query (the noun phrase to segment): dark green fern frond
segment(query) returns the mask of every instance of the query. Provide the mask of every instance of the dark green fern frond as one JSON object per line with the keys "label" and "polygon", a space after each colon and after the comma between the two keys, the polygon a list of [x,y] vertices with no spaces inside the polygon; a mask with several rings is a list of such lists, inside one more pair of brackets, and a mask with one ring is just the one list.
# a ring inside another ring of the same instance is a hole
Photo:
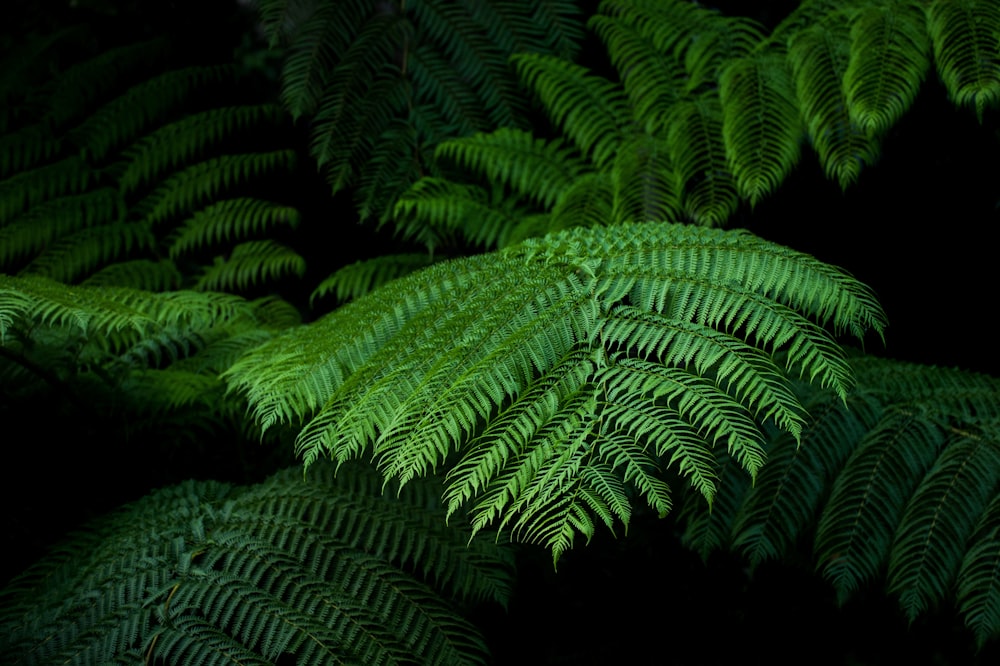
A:
{"label": "dark green fern frond", "polygon": [[298,210],[292,207],[256,198],[237,198],[218,201],[194,213],[177,231],[169,247],[169,255],[173,258],[204,247],[245,239],[274,229],[280,225],[286,225],[293,228],[297,227],[300,217]]}
{"label": "dark green fern frond", "polygon": [[90,275],[81,284],[85,286],[111,286],[130,287],[147,291],[158,292],[174,290],[182,287],[183,275],[172,262],[168,260],[155,262],[145,259],[125,261],[110,264]]}
{"label": "dark green fern frond", "polygon": [[678,178],[671,157],[669,144],[659,137],[645,133],[636,133],[624,142],[623,148],[616,157],[611,174],[612,191],[611,198],[612,216],[608,218],[616,222],[637,221],[674,221],[678,219],[681,202]]}
{"label": "dark green fern frond", "polygon": [[789,57],[794,72],[796,88],[810,140],[828,177],[836,178],[842,189],[856,181],[864,165],[873,163],[878,154],[878,141],[872,132],[866,132],[851,115],[843,81],[848,68],[849,46],[847,24],[839,21],[831,21],[800,31],[789,46]]}
{"label": "dark green fern frond", "polygon": [[293,275],[301,278],[305,271],[305,260],[291,248],[270,240],[242,242],[233,248],[227,257],[217,257],[212,266],[206,268],[195,284],[194,289],[202,291],[244,291],[255,285]]}
{"label": "dark green fern frond", "polygon": [[386,283],[433,264],[433,258],[427,254],[395,254],[382,256],[367,260],[361,260],[340,269],[324,280],[311,294],[310,301],[332,294],[338,304],[361,297]]}
{"label": "dark green fern frond", "polygon": [[83,229],[74,233],[63,235],[40,253],[22,270],[22,274],[40,276],[63,282],[73,282],[100,266],[121,260],[133,252],[151,250],[155,243],[155,238],[148,224],[134,223],[114,223]]}
{"label": "dark green fern frond", "polygon": [[297,664],[363,663],[486,663],[486,646],[473,627],[458,614],[453,601],[504,603],[510,591],[510,557],[500,547],[444,525],[434,484],[412,484],[397,499],[383,494],[381,479],[365,468],[346,466],[335,478],[332,466],[315,466],[305,481],[300,468],[279,473],[258,486],[236,487],[214,482],[191,482],[161,490],[93,524],[18,578],[3,593],[1,656],[8,663],[40,664],[66,660],[81,663],[147,662],[221,664],[237,658],[245,663],[276,664],[293,657]]}
{"label": "dark green fern frond", "polygon": [[731,171],[734,175],[741,195],[754,204],[775,190],[799,158],[802,129],[790,72],[782,53],[764,51],[753,56],[732,61],[722,72],[719,80],[721,101],[723,110],[723,135]]}
{"label": "dark green fern frond", "polygon": [[938,71],[954,103],[974,108],[981,121],[986,108],[1000,106],[1000,7],[989,0],[965,0],[949,2],[939,0],[931,3],[927,19]]}
{"label": "dark green fern frond", "polygon": [[629,115],[619,87],[589,72],[586,68],[569,63],[556,57],[537,54],[514,55],[511,60],[523,84],[533,91],[552,120],[574,144],[599,169],[613,159],[622,141],[622,134],[629,123]]}
{"label": "dark green fern frond", "polygon": [[781,434],[767,438],[768,462],[753,489],[740,479],[730,491],[725,488],[734,475],[721,474],[719,497],[733,498],[737,507],[720,520],[707,515],[702,501],[685,506],[689,542],[704,553],[716,547],[736,547],[755,561],[788,556],[811,541],[817,569],[832,583],[842,601],[883,577],[910,620],[953,598],[979,643],[1000,635],[1000,589],[993,580],[998,569],[997,524],[1000,485],[1000,381],[986,376],[865,357],[851,360],[858,382],[846,404],[832,393],[802,386],[810,416],[800,444]]}
{"label": "dark green fern frond", "polygon": [[476,530],[495,520],[516,535],[539,539],[557,555],[571,544],[573,533],[592,534],[593,518],[627,521],[629,499],[615,488],[628,483],[659,512],[669,506],[657,470],[676,469],[710,497],[714,494],[715,445],[722,442],[745,470],[755,473],[763,459],[753,423],[770,422],[798,436],[804,413],[784,374],[786,368],[846,396],[851,371],[822,325],[859,334],[884,327],[883,315],[869,292],[845,275],[808,257],[749,236],[660,223],[579,228],[526,242],[497,253],[438,263],[356,300],[315,323],[283,334],[236,362],[226,377],[233,389],[246,396],[260,425],[305,421],[297,446],[309,464],[325,454],[342,461],[372,452],[384,475],[404,481],[454,463],[447,492],[451,506],[469,501]]}
{"label": "dark green fern frond", "polygon": [[360,215],[385,220],[397,196],[421,176],[432,172],[428,159],[436,145],[445,139],[505,127],[526,127],[526,104],[506,60],[515,52],[549,54],[568,59],[575,55],[582,33],[577,3],[556,0],[504,2],[456,2],[436,0],[374,4],[363,2],[324,2],[308,5],[270,0],[258,4],[273,43],[286,43],[282,98],[294,117],[312,120],[312,149],[334,193],[352,187]]}
{"label": "dark green fern frond", "polygon": [[[521,223],[510,225],[510,236],[519,241],[531,236],[553,231],[559,231],[577,226],[593,226],[606,224],[610,221],[622,219],[634,219],[638,217],[616,212],[612,207],[614,199],[613,191],[614,185],[605,173],[591,173],[580,176],[562,195],[549,215],[543,231],[519,237],[515,235]],[[653,190],[657,182],[648,189]],[[649,208],[655,208],[655,202]],[[499,248],[505,246],[498,243]]]}
{"label": "dark green fern frond", "polygon": [[851,28],[851,52],[849,65],[844,75],[844,87],[852,120],[865,132],[880,134],[896,123],[913,101],[928,69],[930,46],[923,3],[916,0],[899,0],[883,6],[864,9],[855,16]]}
{"label": "dark green fern frond", "polygon": [[503,129],[489,134],[478,134],[470,137],[442,142],[435,151],[437,156],[447,159],[459,166],[486,177],[490,182],[501,183],[510,187],[518,194],[545,207],[551,207],[572,184],[575,178],[590,171],[588,164],[572,149],[559,140],[549,141],[534,138],[531,134],[519,130]]}

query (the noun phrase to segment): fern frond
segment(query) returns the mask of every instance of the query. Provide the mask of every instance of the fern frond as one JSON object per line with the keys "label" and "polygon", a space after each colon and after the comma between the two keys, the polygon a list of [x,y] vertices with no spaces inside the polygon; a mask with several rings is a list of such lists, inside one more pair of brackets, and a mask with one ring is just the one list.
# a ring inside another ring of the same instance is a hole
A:
{"label": "fern frond", "polygon": [[263,281],[275,280],[290,275],[301,277],[305,271],[305,260],[291,248],[270,240],[244,242],[235,246],[226,258],[217,257],[212,266],[206,268],[193,288],[202,291],[238,291],[245,290]]}
{"label": "fern frond", "polygon": [[338,270],[320,283],[310,296],[310,302],[333,293],[336,302],[341,303],[361,297],[386,283],[428,266],[433,262],[432,256],[425,254],[396,254],[382,256],[367,260],[360,260]]}
{"label": "fern frond", "polygon": [[1000,107],[1000,7],[988,0],[963,0],[956,2],[939,1],[931,2],[927,21],[938,71],[954,103],[974,108],[981,122],[986,108]]}
{"label": "fern frond", "polygon": [[511,60],[523,84],[533,91],[552,120],[575,145],[581,153],[589,157],[598,170],[614,157],[623,139],[622,132],[630,119],[619,87],[607,80],[589,73],[586,68],[566,62],[556,57],[537,54],[520,54],[512,56]]}
{"label": "fern frond", "polygon": [[300,468],[283,471],[257,486],[238,488],[213,482],[191,482],[161,490],[94,524],[12,583],[0,615],[0,656],[16,663],[154,661],[177,663],[275,663],[291,655],[301,664],[359,663],[486,663],[486,646],[473,627],[456,613],[448,599],[505,601],[510,589],[510,557],[501,548],[444,525],[433,484],[414,484],[396,500],[382,495],[380,479],[369,470],[348,466],[335,478],[332,468],[316,466],[306,482]]}
{"label": "fern frond", "polygon": [[72,156],[19,173],[0,181],[0,224],[4,224],[30,207],[49,199],[57,197],[81,194],[93,180],[96,175],[79,156]]}
{"label": "fern frond", "polygon": [[800,152],[801,124],[790,72],[781,53],[764,52],[731,61],[722,72],[719,79],[720,95],[723,111],[723,136],[730,168],[735,177],[740,194],[754,204],[775,190],[797,161]]}
{"label": "fern frond", "polygon": [[88,276],[80,285],[87,286],[119,286],[155,292],[167,291],[180,288],[183,278],[182,274],[171,261],[152,261],[143,259],[141,260],[123,261],[110,264]]}
{"label": "fern frond", "polygon": [[863,165],[873,163],[878,154],[878,143],[873,132],[866,132],[851,115],[843,81],[848,68],[849,48],[847,25],[841,22],[829,22],[800,31],[789,46],[789,58],[794,72],[796,88],[810,140],[818,155],[827,177],[837,179],[842,189],[857,180]]}
{"label": "fern frond", "polygon": [[880,135],[897,122],[913,101],[928,69],[930,46],[923,3],[916,0],[900,0],[883,7],[874,7],[863,10],[854,18],[851,29],[851,46],[850,61],[844,76],[844,85],[851,117],[863,131]]}
{"label": "fern frond", "polygon": [[133,192],[153,179],[184,164],[201,155],[205,148],[241,130],[278,121],[280,108],[270,104],[262,104],[210,109],[158,127],[127,147],[122,153],[125,165],[118,167],[117,180],[120,189],[125,193]]}
{"label": "fern frond", "polygon": [[85,229],[69,234],[62,235],[58,240],[40,253],[22,270],[23,274],[41,276],[63,282],[71,282],[99,266],[121,259],[130,251],[151,249],[155,239],[148,225],[141,223],[114,223]]}
{"label": "fern frond", "polygon": [[[558,231],[577,226],[592,226],[601,225],[619,219],[612,207],[614,199],[614,185],[606,173],[588,173],[577,178],[574,182],[562,195],[549,216],[545,228],[534,233],[519,235],[518,242],[532,236],[540,236],[552,231]],[[516,228],[515,223],[509,226]]]}
{"label": "fern frond", "polygon": [[245,238],[270,230],[279,225],[285,225],[295,228],[298,224],[300,217],[297,209],[272,202],[253,198],[237,198],[220,200],[194,213],[177,231],[169,246],[169,257],[174,258],[203,247]]}
{"label": "fern frond", "polygon": [[671,110],[667,120],[668,133],[667,140],[671,148],[672,159],[685,214],[696,223],[711,226],[721,226],[737,208],[739,201],[735,180],[728,168],[722,136],[722,111],[718,97],[713,91],[694,99],[677,103]]}
{"label": "fern frond", "polygon": [[681,204],[677,175],[671,159],[669,144],[659,137],[643,133],[637,133],[627,139],[615,159],[611,173],[613,189],[611,220],[618,223],[633,221],[677,221]]}
{"label": "fern frond", "polygon": [[505,184],[522,196],[532,200],[547,208],[551,207],[572,184],[575,178],[590,171],[589,166],[574,151],[559,140],[545,141],[520,130],[502,129],[489,134],[478,134],[470,137],[442,142],[435,151],[436,157],[443,157],[460,166],[482,175],[491,181]]}
{"label": "fern frond", "polygon": [[136,205],[135,212],[143,216],[147,222],[154,225],[170,217],[193,209],[217,196],[227,186],[245,182],[262,173],[291,168],[295,158],[294,150],[278,150],[276,151],[226,155],[206,160],[187,167],[166,179],[147,197]]}
{"label": "fern frond", "polygon": [[884,327],[883,315],[869,292],[847,276],[810,258],[744,234],[658,223],[573,228],[491,254],[438,263],[371,292],[313,324],[288,331],[238,360],[225,376],[232,389],[246,396],[262,428],[286,421],[306,421],[296,445],[308,464],[327,454],[342,462],[371,451],[384,475],[406,481],[458,458],[446,492],[451,510],[468,501],[476,530],[495,520],[521,537],[540,540],[557,553],[573,544],[573,533],[592,533],[591,510],[603,522],[628,518],[606,466],[660,512],[670,505],[664,486],[655,482],[655,469],[675,468],[711,497],[715,482],[714,444],[723,442],[744,468],[756,472],[764,456],[749,424],[768,421],[797,434],[803,412],[782,371],[783,365],[844,397],[851,382],[849,367],[821,324],[858,333]]}
{"label": "fern frond", "polygon": [[[966,620],[966,624],[973,632],[978,644],[981,648],[988,639],[1000,633],[1000,563],[1000,533],[997,529],[1000,507],[1000,495],[996,495],[983,513],[971,538],[958,575],[956,601]],[[996,433],[996,425],[989,428]]]}
{"label": "fern frond", "polygon": [[978,517],[983,514],[1000,481],[1000,451],[994,438],[973,433],[955,435],[910,498],[889,557],[888,580],[889,592],[898,594],[904,612],[911,621],[920,613],[942,601],[951,591]]}

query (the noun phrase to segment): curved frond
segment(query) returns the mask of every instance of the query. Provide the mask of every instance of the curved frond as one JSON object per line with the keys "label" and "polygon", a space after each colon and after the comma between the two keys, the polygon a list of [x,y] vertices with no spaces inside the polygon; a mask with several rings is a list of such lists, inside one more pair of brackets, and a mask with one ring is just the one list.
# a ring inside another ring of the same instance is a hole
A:
{"label": "curved frond", "polygon": [[610,219],[615,222],[644,221],[674,221],[679,218],[680,198],[678,179],[672,160],[668,143],[658,136],[641,133],[637,133],[625,140],[614,161],[611,176],[613,188],[611,202],[612,209]]}
{"label": "curved frond", "polygon": [[953,101],[959,105],[973,107],[981,121],[986,109],[1000,107],[1000,15],[1000,7],[988,0],[964,0],[953,2],[937,1],[931,3],[928,15],[928,25],[938,71]]}
{"label": "curved frond", "polygon": [[194,286],[194,289],[202,291],[241,291],[263,282],[277,279],[290,275],[301,277],[305,271],[305,260],[291,248],[270,240],[244,242],[234,246],[227,257],[217,257],[212,267],[207,267]]}
{"label": "curved frond", "polygon": [[614,157],[622,141],[622,132],[629,119],[620,88],[607,80],[589,73],[587,69],[552,56],[536,54],[521,54],[512,56],[511,60],[521,80],[539,99],[547,114],[580,151],[591,159],[598,170]]}
{"label": "curved frond", "polygon": [[913,101],[929,67],[930,42],[928,35],[923,3],[916,0],[898,0],[885,6],[864,9],[854,18],[851,29],[851,48],[849,65],[844,75],[844,87],[852,120],[865,132],[880,134],[896,123]]}
{"label": "curved frond", "polygon": [[801,122],[789,69],[782,54],[763,52],[731,61],[722,72],[719,79],[723,116],[723,136],[730,168],[735,177],[740,193],[754,204],[775,190],[797,161],[800,152]]}
{"label": "curved frond", "polygon": [[220,200],[197,212],[185,222],[177,232],[170,245],[169,256],[174,259],[183,254],[203,247],[246,238],[270,230],[279,225],[297,226],[300,216],[297,209],[272,202],[250,198],[237,198]]}
{"label": "curved frond", "polygon": [[163,489],[93,524],[13,582],[4,592],[0,656],[15,663],[161,661],[172,663],[276,663],[293,655],[299,664],[362,663],[486,663],[486,645],[474,628],[455,612],[451,600],[506,602],[510,586],[510,557],[500,547],[444,525],[433,484],[412,484],[396,499],[382,495],[380,478],[361,467],[347,467],[335,478],[332,468],[315,466],[305,481],[300,468],[279,473],[257,486],[239,487],[204,480]]}
{"label": "curved frond", "polygon": [[427,254],[396,254],[382,256],[367,260],[361,260],[340,269],[322,281],[310,296],[310,302],[332,293],[337,302],[341,303],[361,297],[386,283],[433,264],[433,258]]}
{"label": "curved frond", "polygon": [[856,181],[863,166],[874,162],[878,154],[878,142],[873,132],[866,131],[849,112],[849,105],[843,82],[847,71],[850,45],[846,22],[832,21],[800,31],[789,46],[789,58],[794,72],[796,90],[810,139],[828,178],[836,178],[842,189]]}
{"label": "curved frond", "polygon": [[801,404],[789,388],[784,367],[844,396],[852,378],[841,352],[820,325],[862,333],[884,327],[883,315],[868,290],[840,272],[813,259],[746,235],[655,222],[573,229],[524,242],[496,253],[437,263],[356,300],[319,321],[278,336],[235,363],[225,376],[233,390],[245,395],[263,428],[284,421],[305,421],[297,446],[308,463],[327,455],[341,461],[372,453],[385,476],[407,481],[458,459],[447,494],[451,508],[468,501],[478,530],[495,520],[519,537],[543,542],[557,554],[573,543],[573,534],[591,535],[594,516],[603,522],[628,519],[617,483],[640,489],[638,495],[660,512],[670,505],[656,470],[675,469],[711,498],[715,482],[715,443],[723,443],[743,468],[755,474],[764,457],[752,424],[767,422],[798,435],[803,420]]}

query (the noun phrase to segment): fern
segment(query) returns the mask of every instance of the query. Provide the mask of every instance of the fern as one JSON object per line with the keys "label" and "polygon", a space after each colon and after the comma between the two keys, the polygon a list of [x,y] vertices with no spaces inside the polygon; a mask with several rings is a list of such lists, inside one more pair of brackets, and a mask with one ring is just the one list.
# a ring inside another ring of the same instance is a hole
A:
{"label": "fern", "polygon": [[514,51],[548,54],[569,58],[576,53],[582,33],[575,2],[444,2],[437,0],[376,4],[354,1],[308,5],[270,0],[259,3],[259,12],[274,45],[285,45],[281,100],[295,118],[308,118],[312,125],[312,154],[320,164],[334,194],[351,188],[360,217],[386,219],[397,197],[431,167],[427,159],[437,144],[449,138],[502,127],[524,128],[527,124],[526,110],[506,60]]}
{"label": "fern", "polygon": [[722,477],[720,495],[727,498],[726,516],[709,515],[703,506],[687,506],[684,511],[690,544],[705,554],[718,547],[736,548],[756,562],[788,556],[811,541],[815,566],[832,583],[842,601],[883,577],[910,621],[953,596],[980,645],[1000,632],[1000,591],[992,581],[996,571],[996,510],[1000,489],[997,406],[999,384],[993,378],[962,372],[863,357],[852,360],[858,383],[846,406],[831,391],[807,388],[810,419],[800,444],[781,434],[770,436],[766,446],[768,462],[753,489],[728,468]]}
{"label": "fern", "polygon": [[[315,324],[290,331],[238,361],[225,375],[232,388],[246,395],[261,426],[305,420],[297,445],[308,464],[326,453],[341,461],[372,451],[384,475],[404,482],[444,465],[454,469],[447,492],[452,511],[469,499],[476,530],[497,519],[515,535],[550,546],[555,557],[570,546],[572,533],[592,534],[591,514],[625,521],[627,501],[607,476],[606,464],[644,489],[639,493],[662,512],[667,507],[654,470],[675,467],[709,499],[715,494],[713,444],[721,441],[752,475],[763,460],[750,424],[757,418],[798,435],[805,415],[783,376],[782,365],[844,395],[852,379],[838,348],[811,318],[860,335],[885,323],[868,290],[815,260],[741,234],[712,233],[663,223],[575,230],[512,247],[501,253],[438,263],[343,307]],[[788,360],[777,365],[771,354],[787,349]]]}
{"label": "fern", "polygon": [[358,663],[486,663],[486,644],[447,600],[506,603],[510,584],[510,558],[502,548],[443,525],[433,483],[407,485],[397,501],[381,495],[378,475],[353,467],[335,478],[331,467],[314,467],[309,482],[303,481],[300,468],[287,470],[254,487],[236,487],[215,482],[189,482],[159,491],[95,523],[16,579],[3,593],[1,654],[6,663],[31,664],[65,660],[81,663],[146,660],[170,663],[231,663],[232,658],[254,663],[275,663],[292,655],[301,664]]}

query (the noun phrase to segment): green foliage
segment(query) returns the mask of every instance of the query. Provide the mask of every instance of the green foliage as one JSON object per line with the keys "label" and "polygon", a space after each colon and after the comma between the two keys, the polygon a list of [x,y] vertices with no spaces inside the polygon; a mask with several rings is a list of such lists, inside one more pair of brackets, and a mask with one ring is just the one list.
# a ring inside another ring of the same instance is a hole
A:
{"label": "green foliage", "polygon": [[[917,0],[855,0],[851,2],[805,1],[768,36],[760,26],[682,1],[605,0],[587,24],[606,46],[618,80],[605,79],[557,56],[519,53],[510,58],[523,84],[533,95],[562,136],[550,140],[507,129],[444,141],[435,152],[434,188],[418,182],[401,198],[394,211],[396,229],[409,239],[426,241],[421,225],[435,230],[443,219],[452,219],[457,204],[442,195],[441,174],[469,189],[469,175],[506,187],[534,214],[533,233],[539,235],[568,226],[564,210],[586,210],[574,224],[586,226],[636,220],[687,221],[710,226],[723,226],[743,200],[753,205],[775,192],[798,161],[804,138],[813,146],[827,175],[846,189],[878,155],[881,139],[911,105],[929,69],[932,44],[939,73],[957,104],[973,106],[979,115],[999,104],[1000,52],[996,3],[934,1],[928,10]],[[498,245],[524,234],[492,233]],[[471,221],[459,229],[469,237],[478,226]],[[490,200],[488,189],[463,199]],[[583,178],[590,184],[574,188],[574,181]]]}
{"label": "green foliage", "polygon": [[[250,194],[250,187],[295,165],[292,151],[262,146],[252,152],[234,152],[236,141],[250,149],[254,133],[279,131],[284,114],[273,104],[218,105],[209,101],[208,90],[225,91],[234,98],[241,84],[234,67],[226,65],[170,66],[171,55],[164,39],[80,54],[72,65],[60,69],[53,55],[48,79],[30,83],[13,98],[11,116],[0,150],[0,270],[70,282],[92,281],[151,290],[195,286],[204,258],[224,240],[252,241],[282,225],[293,226],[299,221],[296,209]],[[249,272],[270,278],[301,273],[302,258],[257,252]],[[250,282],[245,278],[212,280],[217,288],[242,289]],[[129,268],[112,268],[129,261]]]}
{"label": "green foliage", "polygon": [[735,548],[754,563],[790,555],[799,545],[810,544],[815,568],[832,583],[842,601],[883,576],[910,621],[952,597],[980,645],[1000,631],[1000,588],[996,585],[998,548],[997,511],[1000,500],[1000,381],[989,376],[863,357],[851,361],[858,383],[845,402],[830,390],[801,386],[810,415],[800,441],[774,431],[766,443],[768,462],[752,488],[731,465],[722,470],[718,500],[710,511],[694,496],[685,508],[688,542],[705,555],[720,547]]}
{"label": "green foliage", "polygon": [[[594,514],[609,526],[630,516],[626,483],[662,514],[671,506],[659,471],[675,468],[711,501],[716,491],[713,446],[724,444],[743,469],[755,476],[763,461],[755,420],[770,422],[798,437],[805,414],[783,377],[785,368],[846,396],[852,378],[839,349],[821,324],[862,337],[867,329],[880,333],[886,321],[869,291],[856,281],[812,258],[743,234],[718,232],[668,224],[641,224],[571,231],[514,246],[503,252],[440,263],[395,281],[307,326],[294,328],[239,360],[225,375],[233,388],[246,396],[263,429],[282,422],[306,422],[297,443],[308,465],[326,453],[341,462],[371,451],[384,476],[405,482],[443,466],[450,470],[446,495],[450,512],[469,502],[475,532],[497,521],[518,539],[545,544],[556,557],[572,545],[576,533],[592,536]],[[772,358],[779,350],[789,354],[781,364]]]}
{"label": "green foliage", "polygon": [[529,52],[573,58],[582,34],[576,3],[552,0],[518,2],[418,0],[373,3],[366,0],[299,2],[264,0],[258,6],[273,46],[283,45],[282,101],[294,118],[311,121],[311,153],[323,170],[334,194],[351,189],[360,218],[384,219],[398,195],[432,167],[428,158],[434,147],[444,139],[502,127],[526,128],[526,109],[506,60],[512,53]]}
{"label": "green foliage", "polygon": [[473,627],[459,615],[457,603],[506,603],[511,581],[510,556],[505,548],[445,525],[435,482],[410,484],[395,498],[383,492],[381,480],[372,470],[356,466],[342,469],[336,478],[332,466],[315,466],[305,481],[300,467],[286,470],[255,486],[237,487],[216,482],[190,482],[163,489],[87,527],[19,577],[2,594],[0,658],[9,664],[92,663],[226,664],[231,662],[274,664],[292,654],[297,664],[486,663],[486,646]]}

